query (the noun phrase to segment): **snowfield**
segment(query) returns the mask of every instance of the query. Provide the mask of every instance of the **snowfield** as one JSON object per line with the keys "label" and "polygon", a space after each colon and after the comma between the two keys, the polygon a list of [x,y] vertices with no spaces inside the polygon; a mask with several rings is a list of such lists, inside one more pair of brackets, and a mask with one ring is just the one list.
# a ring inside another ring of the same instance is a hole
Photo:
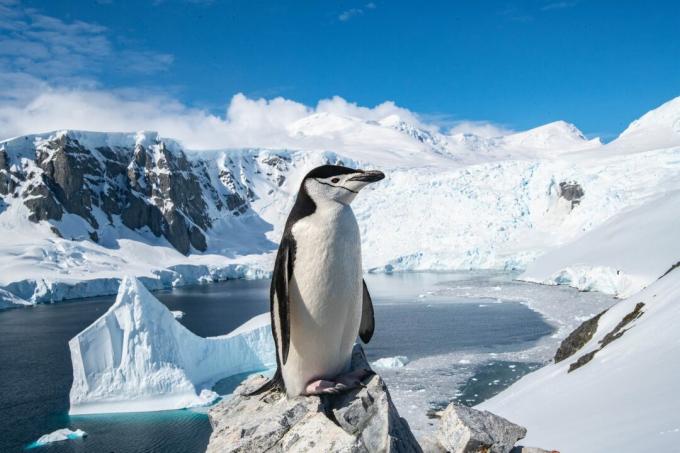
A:
{"label": "snowfield", "polygon": [[69,342],[74,378],[70,394],[70,415],[99,413],[156,411],[208,405],[220,396],[210,389],[219,379],[241,373],[261,371],[275,366],[275,347],[272,339],[269,314],[259,315],[226,335],[207,338],[198,337],[179,323],[171,312],[149,292],[140,281],[133,278],[124,278],[122,282],[115,302],[108,311]]}

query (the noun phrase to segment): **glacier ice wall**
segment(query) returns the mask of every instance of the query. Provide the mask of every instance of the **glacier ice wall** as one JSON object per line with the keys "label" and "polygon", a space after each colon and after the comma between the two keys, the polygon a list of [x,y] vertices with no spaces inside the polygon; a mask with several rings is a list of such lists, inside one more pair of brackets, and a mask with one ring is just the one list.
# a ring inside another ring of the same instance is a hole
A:
{"label": "glacier ice wall", "polygon": [[177,321],[171,312],[149,292],[138,279],[127,277],[122,280],[116,300],[106,313],[69,341],[74,377],[70,395],[70,414],[80,414],[169,410],[206,404],[206,393],[218,379],[236,374],[266,369],[275,365],[275,349],[271,335],[269,314],[263,314],[253,318],[229,334],[216,337],[202,338],[192,333]]}

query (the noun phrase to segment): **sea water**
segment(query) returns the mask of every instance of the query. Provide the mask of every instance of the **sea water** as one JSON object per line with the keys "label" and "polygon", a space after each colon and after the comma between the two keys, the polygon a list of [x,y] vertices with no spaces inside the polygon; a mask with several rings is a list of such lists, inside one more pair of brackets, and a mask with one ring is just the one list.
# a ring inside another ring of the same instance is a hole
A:
{"label": "sea water", "polygon": [[[425,413],[453,401],[474,404],[502,389],[539,364],[531,361],[493,360],[495,356],[529,349],[555,329],[540,315],[520,302],[484,297],[438,294],[451,281],[465,281],[465,274],[416,273],[393,275],[368,275],[366,280],[373,296],[376,324],[374,338],[365,349],[369,360],[398,356],[408,356],[408,363],[402,368],[378,370],[384,377],[403,416],[416,418],[414,427],[422,433],[429,423]],[[68,395],[72,380],[68,340],[104,313],[113,302],[112,296],[0,311],[0,412],[4,421],[0,427],[0,452],[19,451],[42,435],[64,427],[84,429],[89,435],[84,439],[54,443],[39,450],[53,452],[142,452],[147,451],[182,452],[205,451],[211,430],[207,415],[189,410],[134,414],[107,414],[77,417],[68,415]],[[172,310],[182,310],[186,315],[179,321],[198,335],[211,336],[226,333],[252,317],[268,310],[269,280],[238,280],[157,292],[156,296]],[[222,381],[216,390],[229,393],[243,376]]]}

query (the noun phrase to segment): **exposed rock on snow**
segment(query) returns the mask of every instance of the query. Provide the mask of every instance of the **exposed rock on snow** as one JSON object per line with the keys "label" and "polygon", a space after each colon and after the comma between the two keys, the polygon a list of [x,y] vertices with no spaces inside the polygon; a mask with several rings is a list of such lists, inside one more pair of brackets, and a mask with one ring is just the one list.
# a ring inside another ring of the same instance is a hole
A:
{"label": "exposed rock on snow", "polygon": [[30,448],[40,447],[54,442],[58,442],[62,441],[79,439],[87,436],[86,432],[80,429],[73,430],[66,428],[62,428],[51,433],[43,435],[36,441],[29,445],[29,449]]}
{"label": "exposed rock on snow", "polygon": [[[329,452],[417,452],[421,451],[406,421],[400,417],[392,402],[387,388],[379,375],[373,375],[363,381],[366,386],[343,395],[318,397],[301,397],[289,399],[282,393],[270,391],[258,396],[243,396],[261,385],[265,378],[261,376],[254,376],[245,381],[235,392],[233,397],[223,401],[209,411],[213,431],[208,447],[208,452],[260,452],[264,451]],[[356,345],[352,357],[352,369],[369,368],[361,346]]]}
{"label": "exposed rock on snow", "polygon": [[587,342],[591,340],[597,329],[599,319],[606,311],[606,310],[585,321],[562,341],[554,357],[555,363],[558,363],[567,358],[573,355],[584,346]]}
{"label": "exposed rock on snow", "polygon": [[585,354],[579,357],[576,362],[571,363],[568,372],[571,372],[591,361],[594,356],[611,342],[621,337],[625,332],[624,328],[633,321],[640,317],[643,313],[642,308],[646,305],[642,302],[639,302],[632,311],[625,316],[616,326],[613,330],[608,333],[599,341],[600,347]]}
{"label": "exposed rock on snow", "polygon": [[507,453],[511,451],[516,442],[526,435],[526,429],[487,411],[480,411],[469,407],[450,404],[441,414],[440,426],[437,436],[438,443],[446,452],[457,453]]}
{"label": "exposed rock on snow", "polygon": [[578,183],[574,182],[566,182],[564,181],[559,183],[559,190],[560,196],[571,203],[571,207],[572,209],[580,203],[582,198],[585,194],[583,189]]}
{"label": "exposed rock on snow", "polygon": [[74,375],[74,379],[70,394],[70,414],[152,411],[207,405],[218,396],[209,389],[218,379],[246,372],[263,370],[275,365],[275,351],[271,334],[268,313],[255,317],[227,335],[205,338],[198,337],[176,321],[172,313],[161,303],[135,278],[124,278],[115,302],[108,311],[69,342]]}

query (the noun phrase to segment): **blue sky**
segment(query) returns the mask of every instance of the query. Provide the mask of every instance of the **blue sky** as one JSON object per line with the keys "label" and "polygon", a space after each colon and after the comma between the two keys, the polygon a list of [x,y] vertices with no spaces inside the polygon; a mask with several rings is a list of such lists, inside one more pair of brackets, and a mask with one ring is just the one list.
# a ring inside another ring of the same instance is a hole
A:
{"label": "blue sky", "polygon": [[418,2],[408,1],[255,1],[109,0],[36,1],[0,0],[0,77],[13,92],[0,93],[0,101],[20,109],[39,85],[46,89],[89,89],[129,98],[154,96],[180,109],[199,109],[221,116],[233,95],[240,92],[251,98],[281,96],[307,105],[337,95],[363,106],[373,106],[389,100],[443,126],[462,120],[486,121],[514,129],[525,129],[559,119],[574,123],[587,134],[613,138],[639,115],[680,94],[680,7],[677,2],[533,0],[521,1]]}

